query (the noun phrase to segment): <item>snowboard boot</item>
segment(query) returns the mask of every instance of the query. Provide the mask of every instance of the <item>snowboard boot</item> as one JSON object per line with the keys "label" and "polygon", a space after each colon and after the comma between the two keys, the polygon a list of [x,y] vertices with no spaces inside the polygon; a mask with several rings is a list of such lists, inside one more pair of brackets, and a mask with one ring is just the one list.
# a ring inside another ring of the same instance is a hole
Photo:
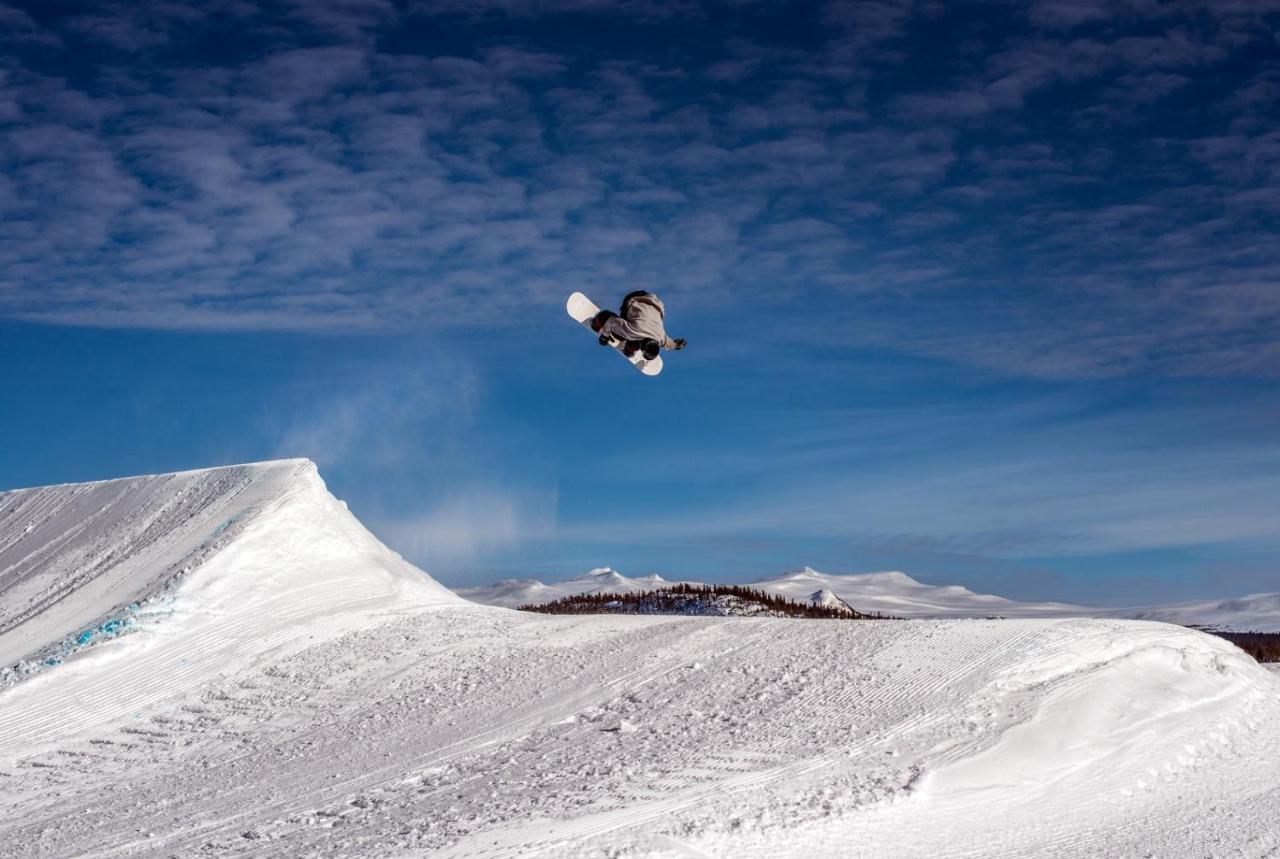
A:
{"label": "snowboard boot", "polygon": [[660,345],[658,341],[651,339],[643,341],[641,345],[641,349],[643,356],[646,360],[651,361],[657,358],[660,352]]}

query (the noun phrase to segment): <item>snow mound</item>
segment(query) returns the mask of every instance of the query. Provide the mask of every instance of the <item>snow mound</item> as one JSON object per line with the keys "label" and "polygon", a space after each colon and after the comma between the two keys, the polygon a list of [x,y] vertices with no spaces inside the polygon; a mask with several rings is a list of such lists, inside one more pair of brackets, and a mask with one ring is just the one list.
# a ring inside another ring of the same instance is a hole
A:
{"label": "snow mound", "polygon": [[[1253,761],[1254,747],[1280,749],[1280,732],[1265,722],[1280,713],[1280,687],[1263,669],[1226,641],[1166,624],[1083,619],[1056,621],[1012,621],[984,626],[1016,633],[1004,642],[989,641],[1000,656],[963,679],[969,698],[964,716],[954,710],[951,737],[925,753],[913,791],[918,801],[874,808],[850,826],[815,834],[806,846],[810,855],[821,855],[843,843],[891,843],[894,847],[869,855],[935,856],[1219,855],[1214,840],[1275,844],[1280,830],[1271,811],[1278,791]],[[1235,796],[1231,807],[1242,814],[1241,822],[1220,824],[1194,809],[1195,803],[1220,794]],[[935,718],[945,711],[945,693],[922,697],[923,712]],[[973,641],[951,643],[982,664]]]}
{"label": "snow mound", "polygon": [[[374,609],[460,602],[453,594],[381,544],[328,491],[313,463],[299,459],[99,482],[10,491],[0,495],[0,671],[15,695],[49,678],[41,675],[86,674],[84,685],[46,696],[39,709],[65,708],[62,720],[105,718],[144,699],[163,697],[197,677],[233,669],[264,653],[335,634]],[[41,722],[38,717],[0,732],[0,744],[19,735],[36,744]],[[105,662],[130,663],[95,680],[92,673]]]}

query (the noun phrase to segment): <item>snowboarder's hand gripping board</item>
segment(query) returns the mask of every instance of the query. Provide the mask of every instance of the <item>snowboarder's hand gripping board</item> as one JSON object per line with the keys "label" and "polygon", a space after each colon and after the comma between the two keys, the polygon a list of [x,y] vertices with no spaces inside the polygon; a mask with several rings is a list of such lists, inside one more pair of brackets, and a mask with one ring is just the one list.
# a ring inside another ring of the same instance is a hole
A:
{"label": "snowboarder's hand gripping board", "polygon": [[[593,302],[580,292],[574,292],[569,298],[566,305],[568,314],[594,334],[591,323],[600,310]],[[659,355],[651,360],[647,360],[639,349],[629,356],[626,351],[626,343],[615,340],[608,343],[618,352],[645,375],[655,376],[661,372],[663,365],[663,358]]]}

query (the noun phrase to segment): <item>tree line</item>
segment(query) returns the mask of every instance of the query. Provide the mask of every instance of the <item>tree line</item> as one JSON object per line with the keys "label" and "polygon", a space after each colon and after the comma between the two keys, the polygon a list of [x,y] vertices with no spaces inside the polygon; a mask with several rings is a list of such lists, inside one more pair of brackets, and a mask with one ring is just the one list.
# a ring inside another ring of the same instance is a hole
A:
{"label": "tree line", "polygon": [[1211,630],[1202,630],[1231,642],[1254,658],[1257,662],[1280,662],[1280,633],[1252,633],[1222,632]]}
{"label": "tree line", "polygon": [[708,613],[699,610],[718,600],[733,599],[762,613],[767,612],[780,616],[813,619],[879,620],[895,618],[879,613],[866,613],[837,606],[828,606],[794,600],[762,590],[740,585],[700,585],[678,584],[667,588],[623,593],[601,593],[570,595],[546,603],[521,605],[519,610],[551,614],[586,614],[609,613],[632,614],[679,614]]}

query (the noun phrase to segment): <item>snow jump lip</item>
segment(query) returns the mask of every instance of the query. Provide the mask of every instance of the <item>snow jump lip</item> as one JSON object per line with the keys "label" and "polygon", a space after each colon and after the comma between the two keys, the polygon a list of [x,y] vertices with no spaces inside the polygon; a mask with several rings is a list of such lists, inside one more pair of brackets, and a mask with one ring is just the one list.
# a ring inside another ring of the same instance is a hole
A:
{"label": "snow jump lip", "polygon": [[54,747],[70,734],[89,736],[163,706],[218,675],[235,675],[265,658],[275,658],[376,623],[387,614],[463,602],[378,541],[325,486],[314,465],[306,460],[286,460],[182,473],[16,491],[0,495],[0,652],[4,657],[0,706],[23,717],[0,721],[0,762]]}
{"label": "snow jump lip", "polygon": [[59,664],[87,649],[126,634],[169,612],[183,582],[292,498],[308,493],[320,493],[340,507],[321,515],[347,517],[362,532],[343,505],[328,494],[314,464],[302,458],[165,474],[0,492],[0,689]]}
{"label": "snow jump lip", "polygon": [[135,628],[139,614],[155,609],[160,596],[230,541],[290,485],[315,467],[305,460],[287,461],[11,491],[0,495],[0,666],[20,675],[59,663],[72,653]]}

